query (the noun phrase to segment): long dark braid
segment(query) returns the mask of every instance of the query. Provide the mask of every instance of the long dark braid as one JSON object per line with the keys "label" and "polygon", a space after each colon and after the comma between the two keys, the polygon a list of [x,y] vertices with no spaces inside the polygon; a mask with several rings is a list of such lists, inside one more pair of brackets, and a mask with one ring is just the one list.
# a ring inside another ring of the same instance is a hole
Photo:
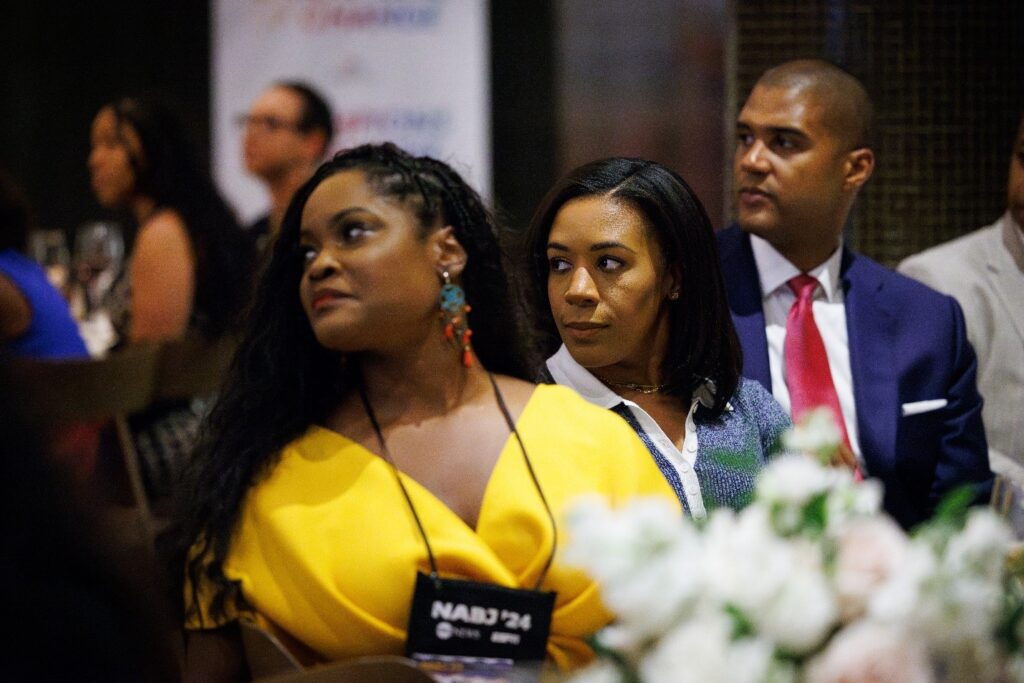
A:
{"label": "long dark braid", "polygon": [[[495,372],[522,377],[528,377],[536,366],[536,360],[528,357],[528,347],[511,350],[509,344],[523,336],[517,332],[509,336],[510,326],[523,325],[524,317],[512,295],[514,288],[507,286],[510,262],[502,248],[495,221],[476,192],[470,187],[448,166],[429,158],[421,158],[419,162],[426,172],[440,181],[446,222],[455,227],[455,236],[462,245],[474,241],[474,237],[467,234],[467,226],[487,226],[492,232],[488,239],[476,239],[476,254],[469,259],[462,277],[470,307],[469,322],[474,331],[474,346],[483,366]],[[495,290],[495,283],[502,283],[502,288]]]}

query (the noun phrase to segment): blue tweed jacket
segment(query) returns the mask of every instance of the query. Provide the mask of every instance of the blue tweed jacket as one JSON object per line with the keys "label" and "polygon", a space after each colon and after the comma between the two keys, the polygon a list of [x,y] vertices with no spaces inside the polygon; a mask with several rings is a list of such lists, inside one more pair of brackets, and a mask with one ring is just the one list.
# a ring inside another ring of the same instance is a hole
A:
{"label": "blue tweed jacket", "polygon": [[[576,361],[564,345],[546,363],[541,374],[541,381],[558,383],[574,389],[588,401],[617,413],[630,424],[643,442],[675,492],[687,514],[700,516],[717,507],[741,508],[752,499],[756,476],[774,452],[779,436],[791,424],[788,416],[770,393],[758,382],[742,378],[725,411],[716,419],[701,405],[691,406],[692,424],[689,418],[683,452],[668,438],[661,427],[638,405],[619,396]],[[691,451],[696,436],[696,454]]]}
{"label": "blue tweed jacket", "polygon": [[[718,507],[741,508],[752,500],[756,476],[776,450],[780,436],[791,424],[790,418],[773,397],[758,382],[743,378],[730,401],[733,410],[724,411],[718,419],[711,418],[706,410],[698,408],[695,418],[698,440],[698,454],[694,469],[700,484],[705,506],[708,511]],[[689,510],[678,473],[661,453],[625,404],[620,404],[611,409],[620,415],[633,427],[652,455],[689,514]]]}

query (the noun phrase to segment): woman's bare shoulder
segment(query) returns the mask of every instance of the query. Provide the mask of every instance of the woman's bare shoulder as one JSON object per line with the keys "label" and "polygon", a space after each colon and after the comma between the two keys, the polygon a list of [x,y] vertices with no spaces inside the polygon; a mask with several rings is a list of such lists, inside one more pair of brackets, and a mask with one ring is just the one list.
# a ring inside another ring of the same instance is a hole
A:
{"label": "woman's bare shoulder", "polygon": [[193,246],[183,219],[179,213],[172,209],[161,209],[154,213],[140,226],[133,253],[136,270],[141,263],[145,270],[152,266],[158,271],[162,263],[174,264],[175,270],[183,265],[191,266],[193,259]]}
{"label": "woman's bare shoulder", "polygon": [[162,241],[167,240],[181,240],[190,241],[185,221],[179,212],[172,208],[164,208],[156,211],[143,222],[139,229],[139,239],[156,240]]}
{"label": "woman's bare shoulder", "polygon": [[523,411],[533,395],[538,385],[527,381],[507,375],[493,375],[503,398],[513,418],[517,418]]}

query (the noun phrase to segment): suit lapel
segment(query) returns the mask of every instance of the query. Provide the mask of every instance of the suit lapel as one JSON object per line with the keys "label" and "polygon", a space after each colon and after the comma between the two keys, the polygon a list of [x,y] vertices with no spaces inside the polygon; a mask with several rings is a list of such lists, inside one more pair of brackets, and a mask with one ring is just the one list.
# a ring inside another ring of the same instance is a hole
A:
{"label": "suit lapel", "polygon": [[721,242],[723,267],[727,292],[735,326],[743,348],[743,376],[759,381],[770,393],[772,386],[759,277],[748,235],[733,226],[726,231]]}
{"label": "suit lapel", "polygon": [[884,294],[885,271],[880,268],[871,268],[871,263],[844,249],[841,274],[844,290],[847,333],[860,448],[869,470],[878,471],[878,457],[892,457],[895,452],[900,406],[897,371],[894,356],[896,315],[891,311]]}
{"label": "suit lapel", "polygon": [[1013,325],[1019,338],[1024,342],[1024,306],[1020,301],[1022,293],[1021,283],[1024,279],[1024,249],[1020,236],[1014,233],[1017,229],[1008,213],[1000,219],[1000,229],[986,245],[987,278],[1002,303],[1005,313]]}

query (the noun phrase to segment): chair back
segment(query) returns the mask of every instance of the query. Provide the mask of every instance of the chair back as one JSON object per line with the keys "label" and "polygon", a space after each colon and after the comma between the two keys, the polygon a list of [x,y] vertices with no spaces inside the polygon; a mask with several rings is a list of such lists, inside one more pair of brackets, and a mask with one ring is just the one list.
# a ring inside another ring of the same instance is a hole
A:
{"label": "chair back", "polygon": [[270,630],[248,619],[241,619],[239,623],[245,657],[253,680],[272,683],[431,683],[435,680],[409,659],[397,656],[383,656],[363,657],[341,662],[315,665],[305,668],[288,646]]}
{"label": "chair back", "polygon": [[159,363],[156,369],[154,393],[154,400],[168,400],[183,399],[213,394],[218,390],[229,366],[236,346],[236,340],[229,337],[211,341],[197,335],[191,335],[182,339],[165,343],[161,349]]}
{"label": "chair back", "polygon": [[23,402],[27,419],[39,427],[51,428],[73,423],[110,419],[114,425],[124,473],[134,502],[144,541],[150,546],[154,544],[158,527],[145,488],[134,441],[128,423],[128,416],[144,410],[156,402],[211,395],[218,389],[229,364],[235,344],[233,339],[210,341],[198,336],[189,336],[183,339],[159,344],[129,345],[101,359],[53,361],[15,361],[10,364],[10,377],[17,385],[17,395]]}
{"label": "chair back", "polygon": [[989,450],[990,467],[994,475],[991,505],[994,510],[1008,521],[1018,539],[1024,539],[1024,465],[994,450]]}
{"label": "chair back", "polygon": [[277,675],[303,671],[301,663],[273,633],[248,619],[239,619],[239,625],[243,647],[250,674],[254,681]]}
{"label": "chair back", "polygon": [[137,345],[119,351],[99,360],[76,360],[54,361],[24,360],[11,361],[9,378],[17,384],[17,394],[22,401],[26,418],[40,426],[52,426],[81,421],[89,421],[137,412],[147,407],[154,397],[155,376],[160,350],[157,345]]}
{"label": "chair back", "polygon": [[156,369],[160,358],[160,347],[153,344],[139,344],[113,353],[102,359],[53,361],[19,360],[10,365],[10,377],[16,384],[16,393],[23,402],[25,419],[39,428],[56,429],[68,424],[95,422],[109,418],[114,424],[125,470],[136,509],[137,521],[142,540],[148,548],[152,546],[154,535],[153,521],[127,419],[128,415],[143,410],[151,404],[155,394]]}

